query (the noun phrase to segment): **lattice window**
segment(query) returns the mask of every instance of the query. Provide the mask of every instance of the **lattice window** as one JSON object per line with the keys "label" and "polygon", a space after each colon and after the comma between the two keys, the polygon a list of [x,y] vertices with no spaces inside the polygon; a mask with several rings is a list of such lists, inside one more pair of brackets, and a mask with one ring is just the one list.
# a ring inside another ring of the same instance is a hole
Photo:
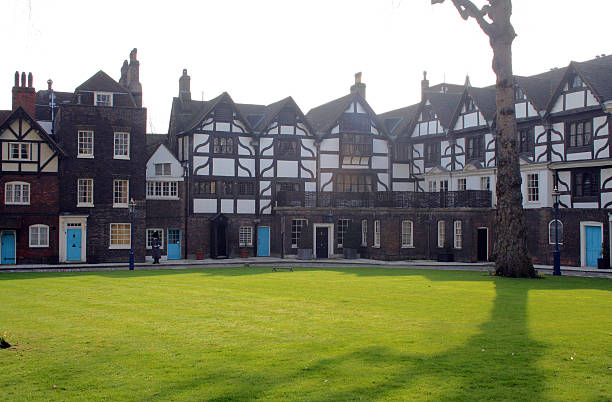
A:
{"label": "lattice window", "polygon": [[462,247],[462,221],[455,221],[454,224],[454,248],[457,249],[461,249]]}
{"label": "lattice window", "polygon": [[5,204],[30,205],[30,184],[23,182],[9,182],[5,184]]}
{"label": "lattice window", "polygon": [[49,247],[49,227],[46,225],[39,225],[33,225],[29,227],[29,247],[33,248],[44,247]]}
{"label": "lattice window", "polygon": [[129,195],[129,180],[113,180],[113,206],[118,207],[124,207],[128,205]]}
{"label": "lattice window", "polygon": [[94,131],[78,131],[77,156],[78,157],[94,157]]}
{"label": "lattice window", "polygon": [[94,201],[93,194],[93,186],[94,182],[93,179],[78,179],[77,188],[77,206],[93,206]]}
{"label": "lattice window", "polygon": [[401,231],[402,229],[401,236],[401,246],[404,248],[409,248],[413,247],[413,221],[409,220],[402,221]]}
{"label": "lattice window", "polygon": [[339,248],[343,248],[343,243],[344,237],[348,228],[350,221],[349,219],[339,219],[337,223],[337,241],[338,239],[337,246]]}
{"label": "lattice window", "polygon": [[539,201],[539,174],[535,173],[533,174],[527,174],[527,200],[530,202],[535,202]]}
{"label": "lattice window", "polygon": [[239,246],[242,247],[251,247],[253,244],[252,237],[253,239],[253,227],[248,226],[244,226],[239,228]]}
{"label": "lattice window", "polygon": [[308,225],[308,220],[304,219],[292,219],[291,226],[291,247],[294,248],[298,248],[298,245],[301,234],[302,236],[302,231],[304,227]]}
{"label": "lattice window", "polygon": [[129,133],[121,132],[115,132],[114,135],[114,159],[129,159],[130,143],[130,137]]}
{"label": "lattice window", "polygon": [[131,225],[128,223],[110,223],[110,244],[109,248],[116,248],[129,249],[131,244]]}

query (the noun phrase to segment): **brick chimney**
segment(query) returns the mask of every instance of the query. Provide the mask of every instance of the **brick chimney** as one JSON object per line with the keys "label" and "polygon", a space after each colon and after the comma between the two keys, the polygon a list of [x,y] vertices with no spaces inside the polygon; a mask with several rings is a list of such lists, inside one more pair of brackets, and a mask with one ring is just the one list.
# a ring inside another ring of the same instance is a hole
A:
{"label": "brick chimney", "polygon": [[25,72],[21,72],[21,83],[20,80],[20,75],[17,70],[15,73],[15,83],[12,92],[12,109],[14,110],[20,106],[34,119],[35,114],[36,92],[33,86],[33,77],[31,71],[28,75],[26,84],[26,76]]}
{"label": "brick chimney", "polygon": [[351,86],[350,91],[352,93],[359,93],[364,100],[366,96],[366,85],[363,83],[361,81],[362,72],[359,72],[355,74],[355,84]]}
{"label": "brick chimney", "polygon": [[427,71],[424,71],[423,74],[423,79],[421,82],[421,86],[422,92],[421,90],[422,95],[421,99],[424,99],[424,95],[425,91],[429,88],[429,81],[427,78]]}
{"label": "brick chimney", "polygon": [[190,77],[187,73],[187,69],[183,69],[183,71],[182,75],[179,79],[179,99],[183,101],[191,101],[190,82]]}

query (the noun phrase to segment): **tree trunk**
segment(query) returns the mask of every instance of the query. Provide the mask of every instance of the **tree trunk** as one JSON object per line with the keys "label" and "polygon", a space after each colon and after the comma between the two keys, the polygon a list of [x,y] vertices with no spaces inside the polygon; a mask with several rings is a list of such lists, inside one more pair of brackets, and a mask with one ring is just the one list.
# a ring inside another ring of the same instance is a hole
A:
{"label": "tree trunk", "polygon": [[497,77],[496,86],[496,97],[497,117],[495,130],[496,140],[497,168],[497,179],[496,183],[497,203],[495,225],[495,246],[494,250],[496,265],[496,275],[511,277],[535,277],[536,273],[527,248],[527,232],[522,204],[520,165],[517,149],[517,135],[514,104],[514,81],[512,69],[512,55],[511,46],[515,35],[512,26],[508,23],[508,31],[504,34],[491,37],[491,45],[493,49],[493,69]]}

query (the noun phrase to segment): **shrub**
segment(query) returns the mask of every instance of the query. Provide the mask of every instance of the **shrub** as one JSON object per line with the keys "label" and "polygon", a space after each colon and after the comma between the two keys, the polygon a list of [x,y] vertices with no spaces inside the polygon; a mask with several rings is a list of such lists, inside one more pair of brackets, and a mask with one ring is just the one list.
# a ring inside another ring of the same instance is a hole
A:
{"label": "shrub", "polygon": [[345,234],[343,240],[343,248],[358,249],[361,244],[361,230],[360,225],[353,221],[351,221],[348,226]]}
{"label": "shrub", "polygon": [[312,226],[309,222],[307,225],[302,228],[299,239],[298,240],[298,248],[303,249],[313,249],[313,230]]}

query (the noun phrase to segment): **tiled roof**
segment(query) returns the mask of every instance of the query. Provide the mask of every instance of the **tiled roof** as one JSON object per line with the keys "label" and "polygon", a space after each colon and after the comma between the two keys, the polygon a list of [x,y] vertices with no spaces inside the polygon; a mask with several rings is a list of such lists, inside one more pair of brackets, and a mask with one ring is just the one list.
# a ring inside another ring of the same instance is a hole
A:
{"label": "tiled roof", "polygon": [[426,96],[429,100],[432,106],[433,111],[436,113],[440,122],[445,128],[449,128],[458,106],[462,98],[462,94],[458,93],[448,93],[426,92]]}
{"label": "tiled roof", "polygon": [[476,105],[487,121],[491,121],[495,118],[496,114],[496,91],[494,87],[479,88],[475,87],[468,87],[467,90]]}
{"label": "tiled roof", "polygon": [[167,135],[165,134],[149,134],[151,133],[145,135],[146,141],[146,157],[147,161],[150,158],[160,145],[166,143]]}
{"label": "tiled roof", "polygon": [[356,96],[356,93],[352,93],[311,109],[306,115],[313,127],[318,132],[325,132],[330,130],[339,117],[349,106]]}
{"label": "tiled roof", "polygon": [[612,56],[605,56],[584,62],[574,63],[576,68],[584,77],[595,93],[595,96],[599,98],[600,102],[612,100]]}
{"label": "tiled roof", "polygon": [[397,135],[416,118],[421,103],[419,103],[384,113],[378,115],[378,118],[385,124],[387,131],[393,135]]}

